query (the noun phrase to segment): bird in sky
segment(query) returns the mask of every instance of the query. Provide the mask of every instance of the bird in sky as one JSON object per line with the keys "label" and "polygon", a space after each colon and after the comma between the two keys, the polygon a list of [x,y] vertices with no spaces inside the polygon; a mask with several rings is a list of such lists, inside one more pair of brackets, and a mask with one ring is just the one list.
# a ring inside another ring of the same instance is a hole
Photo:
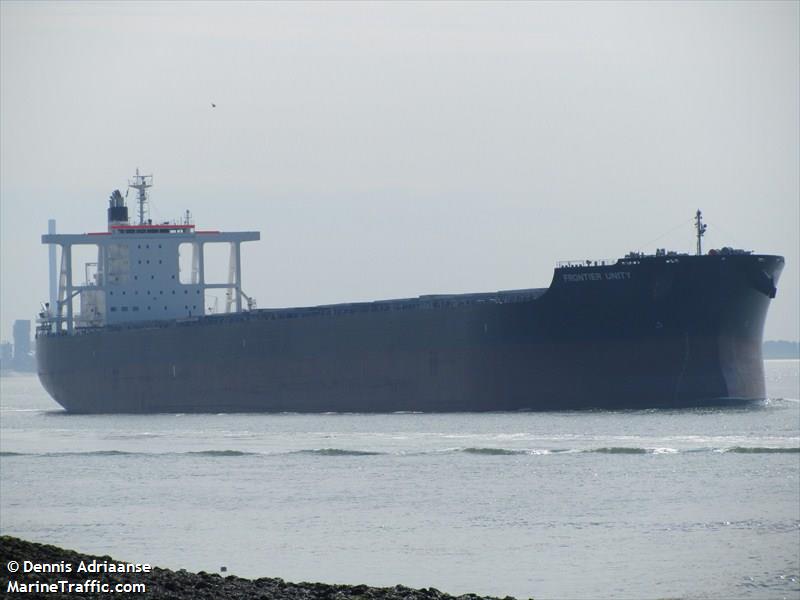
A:
{"label": "bird in sky", "polygon": [[216,108],[216,104],[212,102],[211,105],[212,108]]}

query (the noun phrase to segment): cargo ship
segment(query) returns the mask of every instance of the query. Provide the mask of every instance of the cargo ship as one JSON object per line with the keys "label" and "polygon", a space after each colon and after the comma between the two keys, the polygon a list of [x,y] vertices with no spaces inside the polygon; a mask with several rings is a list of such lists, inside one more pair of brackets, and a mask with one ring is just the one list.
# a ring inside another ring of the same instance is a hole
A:
{"label": "cargo ship", "polygon": [[[748,403],[765,398],[761,332],[784,262],[783,257],[727,248],[702,252],[705,229],[699,209],[695,217],[697,247],[695,255],[658,249],[654,254],[630,253],[620,259],[559,262],[548,287],[261,310],[242,284],[241,243],[260,239],[259,233],[196,230],[188,213],[180,222],[153,223],[145,211],[152,176],[137,173],[128,185],[138,193],[138,221],[131,224],[125,199],[116,189],[109,200],[106,230],[96,233],[43,235],[42,242],[51,246],[51,300],[43,305],[37,325],[36,352],[39,379],[52,398],[70,413],[304,412],[424,412],[679,408]],[[205,258],[209,244],[226,244],[230,253],[227,281],[206,281]],[[75,245],[96,246],[97,260],[85,266],[86,280],[79,284],[73,280],[72,250]],[[207,306],[208,293],[223,294],[224,308]],[[56,280],[55,247],[61,248],[60,275]]]}

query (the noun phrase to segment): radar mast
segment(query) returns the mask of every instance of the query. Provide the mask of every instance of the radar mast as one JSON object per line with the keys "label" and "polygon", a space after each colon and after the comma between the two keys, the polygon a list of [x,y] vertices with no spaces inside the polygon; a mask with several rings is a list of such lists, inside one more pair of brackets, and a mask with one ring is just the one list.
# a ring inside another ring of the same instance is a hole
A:
{"label": "radar mast", "polygon": [[695,219],[695,223],[697,242],[697,249],[696,251],[698,256],[702,255],[702,238],[705,233],[707,229],[707,225],[702,223],[702,212],[698,209],[696,213]]}
{"label": "radar mast", "polygon": [[128,187],[136,189],[138,192],[138,199],[139,225],[145,225],[145,214],[147,202],[147,189],[153,185],[153,175],[140,175],[138,167],[135,176],[129,180]]}

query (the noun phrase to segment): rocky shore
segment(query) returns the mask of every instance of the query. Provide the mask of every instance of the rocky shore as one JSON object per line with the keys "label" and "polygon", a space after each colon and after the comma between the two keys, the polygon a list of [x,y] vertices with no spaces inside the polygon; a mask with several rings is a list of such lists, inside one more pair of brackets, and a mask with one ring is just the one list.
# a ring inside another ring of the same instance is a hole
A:
{"label": "rocky shore", "polygon": [[[0,536],[0,598],[86,599],[103,598],[132,598],[242,600],[248,599],[261,600],[498,600],[493,598],[468,594],[455,597],[432,588],[424,589],[412,589],[400,585],[388,588],[377,588],[364,585],[351,586],[316,583],[290,583],[278,578],[247,579],[203,572],[191,573],[184,570],[173,571],[155,567],[149,573],[98,573],[76,572],[79,564],[112,564],[116,566],[121,562],[106,556],[91,556],[49,545],[34,543],[8,536]],[[108,584],[110,591],[118,584],[135,584],[146,585],[146,592],[124,593],[103,592],[95,588],[102,584]],[[56,565],[51,568],[62,572],[25,572],[25,561],[40,565]],[[42,591],[46,585],[56,585],[60,588],[56,592]],[[87,587],[87,579],[97,582]],[[71,565],[71,570],[67,573],[66,565]],[[68,592],[67,584],[74,584]]]}

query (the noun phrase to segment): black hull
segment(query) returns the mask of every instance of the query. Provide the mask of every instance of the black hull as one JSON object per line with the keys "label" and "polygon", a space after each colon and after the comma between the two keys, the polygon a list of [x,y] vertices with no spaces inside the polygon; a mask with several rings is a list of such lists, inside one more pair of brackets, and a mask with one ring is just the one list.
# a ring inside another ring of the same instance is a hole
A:
{"label": "black hull", "polygon": [[37,341],[38,372],[44,387],[67,411],[81,413],[228,412],[426,412],[649,408],[674,408],[747,402],[765,398],[761,341],[767,309],[783,264],[782,257],[743,255],[647,257],[606,266],[558,268],[549,289],[504,297],[464,296],[422,298],[418,300],[255,312],[227,317],[206,317],[195,321],[108,328],[71,335],[40,334]]}

